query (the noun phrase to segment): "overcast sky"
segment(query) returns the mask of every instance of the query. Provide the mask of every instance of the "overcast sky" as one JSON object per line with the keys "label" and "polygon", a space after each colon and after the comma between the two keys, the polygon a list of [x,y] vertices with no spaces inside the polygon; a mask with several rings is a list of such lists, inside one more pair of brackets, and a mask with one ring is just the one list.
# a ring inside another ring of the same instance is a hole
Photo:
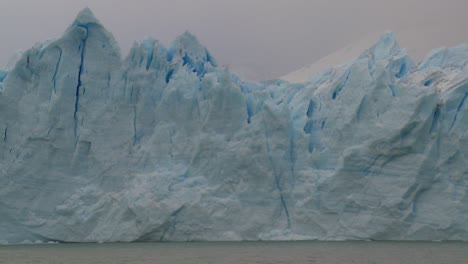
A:
{"label": "overcast sky", "polygon": [[251,79],[267,79],[277,77],[309,64],[331,52],[369,35],[390,30],[395,32],[403,46],[426,53],[429,46],[434,47],[468,42],[468,0],[128,0],[124,1],[106,0],[0,0],[0,65],[5,65],[13,54],[20,49],[26,50],[36,43],[51,38],[59,37],[73,20],[78,12],[86,6],[90,8],[107,29],[113,32],[125,56],[133,42],[148,36],[159,40],[167,45],[178,35],[187,30],[193,33],[206,46],[221,65],[228,65],[232,69]]}

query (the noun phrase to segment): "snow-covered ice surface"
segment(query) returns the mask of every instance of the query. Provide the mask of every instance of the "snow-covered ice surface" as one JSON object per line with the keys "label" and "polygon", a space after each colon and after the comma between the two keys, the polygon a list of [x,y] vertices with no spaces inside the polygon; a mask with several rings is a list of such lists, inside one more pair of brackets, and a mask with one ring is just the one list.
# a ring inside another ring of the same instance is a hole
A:
{"label": "snow-covered ice surface", "polygon": [[[397,31],[398,41],[407,51],[408,55],[415,60],[420,61],[435,47],[455,45],[462,42],[462,38],[454,37],[453,32],[464,31],[460,28],[450,30],[446,30],[442,26],[432,23],[420,24],[415,27],[408,27]],[[347,44],[342,48],[330,53],[324,57],[307,66],[301,68],[278,78],[293,83],[300,83],[309,81],[313,77],[330,68],[337,67],[338,65],[347,64],[353,62],[362,52],[370,47],[379,40],[383,32],[379,31],[367,35],[351,42]],[[438,29],[439,34],[433,34],[435,29]],[[423,40],[420,36],[424,36]]]}
{"label": "snow-covered ice surface", "polygon": [[75,242],[224,240],[377,239],[413,240],[468,240],[468,46],[436,50],[419,64],[413,62],[397,44],[393,35],[388,33],[351,63],[324,72],[301,84],[276,81],[263,84],[244,82],[217,64],[206,49],[189,33],[182,34],[169,48],[155,40],[147,39],[135,44],[127,57],[122,60],[117,42],[85,8],[61,38],[44,43],[26,51],[11,70],[0,72],[0,240],[6,243],[62,241]]}
{"label": "snow-covered ice surface", "polygon": [[348,45],[336,51],[331,53],[324,57],[318,60],[312,64],[294,71],[285,75],[278,78],[292,83],[300,83],[309,81],[313,77],[330,68],[337,67],[344,64],[350,63],[356,59],[362,52],[374,44],[379,38],[381,34],[372,34]]}

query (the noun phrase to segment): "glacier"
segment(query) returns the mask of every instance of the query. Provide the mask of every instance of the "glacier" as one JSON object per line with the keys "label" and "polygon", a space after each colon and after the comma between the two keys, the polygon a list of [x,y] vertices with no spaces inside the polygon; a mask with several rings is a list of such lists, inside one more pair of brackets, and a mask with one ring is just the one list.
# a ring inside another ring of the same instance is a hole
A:
{"label": "glacier", "polygon": [[83,9],[61,38],[40,43],[22,53],[15,66],[0,73],[0,243],[19,243],[27,241],[52,242],[204,241],[238,240],[468,240],[468,45],[433,50],[421,63],[414,62],[397,43],[392,33],[385,33],[379,41],[350,63],[326,70],[303,83],[291,83],[280,80],[257,83],[243,81],[224,67],[219,66],[207,50],[188,32],[181,35],[168,48],[152,38],[136,42],[126,58],[122,58],[118,44],[88,9]]}

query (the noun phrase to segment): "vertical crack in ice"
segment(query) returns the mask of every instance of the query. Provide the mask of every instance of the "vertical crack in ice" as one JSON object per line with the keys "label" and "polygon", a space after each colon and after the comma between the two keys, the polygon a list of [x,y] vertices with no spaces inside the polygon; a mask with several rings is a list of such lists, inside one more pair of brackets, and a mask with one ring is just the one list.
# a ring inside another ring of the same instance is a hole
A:
{"label": "vertical crack in ice", "polygon": [[147,72],[148,71],[153,61],[154,57],[154,47],[153,47],[150,52],[148,56],[146,68]]}
{"label": "vertical crack in ice", "polygon": [[87,26],[82,25],[81,28],[85,29],[85,37],[81,42],[79,47],[80,53],[80,62],[78,74],[78,79],[75,96],[74,119],[74,131],[75,139],[77,136],[77,130],[78,126],[77,119],[78,119],[77,114],[79,110],[80,89],[82,86],[82,80],[81,78],[83,73],[85,54],[86,43],[88,38],[88,30]]}
{"label": "vertical crack in ice", "polygon": [[406,75],[406,74],[408,71],[408,67],[406,62],[403,62],[398,73],[394,76],[397,78],[401,78]]}
{"label": "vertical crack in ice", "polygon": [[54,127],[50,127],[48,130],[47,135],[47,137],[49,137],[51,132],[53,128]]}
{"label": "vertical crack in ice", "polygon": [[308,119],[305,125],[303,131],[304,129],[304,133],[309,134],[313,133],[312,132],[313,126],[313,121],[312,119]]}
{"label": "vertical crack in ice", "polygon": [[128,82],[128,73],[125,73],[124,80],[123,92],[122,94],[125,99],[126,97]]}
{"label": "vertical crack in ice", "polygon": [[170,148],[169,153],[169,154],[172,160],[174,157],[174,145],[173,136],[175,132],[176,131],[172,131],[169,135]]}
{"label": "vertical crack in ice", "polygon": [[107,79],[107,88],[110,89],[111,77],[111,73],[109,73]]}
{"label": "vertical crack in ice", "polygon": [[468,92],[465,92],[464,96],[459,104],[457,108],[456,113],[450,127],[450,131],[453,128],[457,120],[458,115],[464,105],[465,102],[468,96]]}
{"label": "vertical crack in ice", "polygon": [[269,141],[269,137],[267,127],[267,125],[265,121],[265,116],[263,113],[263,122],[265,138],[265,142],[267,150],[269,162],[270,162],[275,180],[275,185],[279,193],[280,197],[281,206],[285,213],[287,220],[287,224],[289,229],[291,227],[289,211],[286,203],[281,185],[281,177],[278,173],[276,169],[275,165],[271,152]]}
{"label": "vertical crack in ice", "polygon": [[306,114],[309,119],[312,115],[315,109],[315,102],[312,100],[310,100],[308,109]]}
{"label": "vertical crack in ice", "polygon": [[185,209],[185,205],[183,205],[171,214],[163,225],[163,232],[160,237],[159,241],[164,241],[165,238],[167,233],[170,231],[174,232],[176,228],[178,221],[179,214]]}
{"label": "vertical crack in ice", "polygon": [[[376,169],[374,168],[377,163],[382,156],[381,154],[378,154],[372,161],[369,165],[364,167],[361,172],[365,173],[365,175],[369,175],[375,172]],[[380,168],[384,166],[379,166]]]}
{"label": "vertical crack in ice", "polygon": [[364,96],[361,101],[358,107],[356,114],[356,118],[357,122],[360,122],[361,118],[361,114],[364,106],[364,104],[366,100],[367,95],[364,95]]}
{"label": "vertical crack in ice", "polygon": [[[59,50],[59,57],[55,67],[55,70],[52,78],[53,84],[53,93],[56,94],[56,79],[57,75],[60,65],[62,58],[62,49],[59,47],[56,48]],[[51,93],[50,98],[51,100],[52,94],[52,93]]]}
{"label": "vertical crack in ice", "polygon": [[419,177],[416,182],[409,187],[407,191],[403,194],[402,200],[398,206],[399,210],[407,210],[407,209],[411,210],[411,216],[417,214],[419,202],[420,202],[421,196],[431,188],[431,184],[434,180],[433,176],[428,175],[423,177]]}
{"label": "vertical crack in ice", "polygon": [[336,99],[339,94],[346,86],[349,80],[350,74],[351,74],[351,70],[347,70],[344,76],[344,78],[342,82],[338,85],[333,93],[332,98],[334,100]]}
{"label": "vertical crack in ice", "polygon": [[251,123],[251,119],[253,115],[253,109],[252,102],[247,94],[246,99],[246,105],[247,119],[247,123],[249,124]]}
{"label": "vertical crack in ice", "polygon": [[295,146],[295,133],[293,124],[290,124],[290,131],[289,135],[290,139],[290,147],[289,152],[290,162],[291,178],[294,183],[295,179],[295,167],[296,163]]}
{"label": "vertical crack in ice", "polygon": [[6,127],[4,131],[3,142],[6,142],[7,140],[7,135],[8,127]]}
{"label": "vertical crack in ice", "polygon": [[431,127],[430,128],[429,134],[432,134],[437,126],[438,125],[438,121],[440,116],[440,107],[442,107],[438,104],[434,112],[432,119]]}
{"label": "vertical crack in ice", "polygon": [[[314,132],[314,122],[316,125],[316,121],[314,121],[313,116],[316,107],[316,103],[312,100],[310,100],[309,106],[306,114],[308,118],[303,130],[305,134],[308,134],[309,136],[308,148],[308,152],[311,153],[314,151],[315,145],[315,138],[314,134],[317,132]],[[321,109],[321,103],[319,100],[319,112]],[[321,127],[323,130],[324,123],[322,121],[322,127]]]}
{"label": "vertical crack in ice", "polygon": [[313,120],[309,118],[309,119],[306,123],[305,127],[304,128],[304,133],[310,135],[309,138],[308,149],[309,153],[312,153],[314,148],[313,139],[312,141],[313,125]]}
{"label": "vertical crack in ice", "polygon": [[133,145],[136,145],[138,143],[137,132],[137,112],[136,105],[134,105],[133,108],[134,115],[133,120],[133,128],[134,132],[133,139]]}
{"label": "vertical crack in ice", "polygon": [[168,84],[170,80],[171,80],[175,70],[174,69],[170,69],[167,73],[165,78],[166,84]]}

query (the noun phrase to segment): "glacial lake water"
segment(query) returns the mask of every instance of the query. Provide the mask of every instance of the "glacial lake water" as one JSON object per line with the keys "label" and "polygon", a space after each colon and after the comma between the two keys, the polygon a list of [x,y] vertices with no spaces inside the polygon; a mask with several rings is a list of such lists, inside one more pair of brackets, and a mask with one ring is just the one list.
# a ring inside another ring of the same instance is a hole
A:
{"label": "glacial lake water", "polygon": [[0,246],[0,263],[69,264],[105,264],[109,263],[116,264],[144,264],[148,263],[165,264],[245,264],[263,264],[288,263],[300,264],[304,263],[331,264],[354,264],[456,264],[468,263],[468,243],[448,242],[435,243],[423,242],[241,242],[205,243],[194,242],[192,243],[128,243],[106,244],[61,244],[37,245]]}

